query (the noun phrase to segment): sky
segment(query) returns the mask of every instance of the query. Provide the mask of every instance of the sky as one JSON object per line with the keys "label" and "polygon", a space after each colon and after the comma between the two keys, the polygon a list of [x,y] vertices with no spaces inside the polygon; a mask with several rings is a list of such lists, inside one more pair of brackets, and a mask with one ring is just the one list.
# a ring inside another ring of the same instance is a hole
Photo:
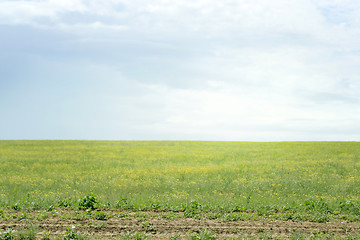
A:
{"label": "sky", "polygon": [[360,141],[360,0],[151,0],[0,0],[0,139],[66,139],[103,140],[203,140],[226,141]]}

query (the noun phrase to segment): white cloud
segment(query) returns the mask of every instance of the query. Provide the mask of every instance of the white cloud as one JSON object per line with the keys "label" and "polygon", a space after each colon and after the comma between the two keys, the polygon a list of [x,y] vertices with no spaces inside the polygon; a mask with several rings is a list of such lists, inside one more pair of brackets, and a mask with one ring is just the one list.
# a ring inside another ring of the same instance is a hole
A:
{"label": "white cloud", "polygon": [[[148,87],[150,90],[143,100],[149,100],[161,102],[166,104],[164,110],[166,118],[160,118],[151,124],[147,123],[144,125],[140,124],[140,128],[147,132],[154,132],[167,133],[168,139],[182,139],[186,138],[202,140],[206,139],[231,140],[261,140],[266,141],[281,140],[356,140],[360,130],[356,125],[359,118],[360,111],[348,106],[340,104],[317,106],[311,105],[299,107],[301,99],[294,99],[289,103],[286,98],[274,98],[270,93],[265,91],[261,93],[249,92],[244,89],[231,85],[223,86],[219,89],[207,90],[182,90],[153,85]],[[349,133],[349,128],[353,130],[353,135]],[[338,132],[345,131],[342,135]]]}

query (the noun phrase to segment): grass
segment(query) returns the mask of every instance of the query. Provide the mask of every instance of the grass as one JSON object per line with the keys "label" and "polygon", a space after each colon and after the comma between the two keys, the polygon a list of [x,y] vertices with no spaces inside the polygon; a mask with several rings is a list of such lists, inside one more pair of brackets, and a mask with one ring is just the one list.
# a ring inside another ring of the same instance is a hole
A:
{"label": "grass", "polygon": [[[283,215],[289,219],[308,219],[321,222],[338,215],[358,221],[360,213],[360,142],[290,142],[268,143],[226,142],[151,141],[0,141],[0,206],[16,209],[39,209],[55,207],[78,207],[82,204],[90,204],[94,207],[132,209],[162,209],[183,211],[189,217],[193,217],[202,212],[254,212],[259,216]],[[88,202],[92,195],[96,202]]]}

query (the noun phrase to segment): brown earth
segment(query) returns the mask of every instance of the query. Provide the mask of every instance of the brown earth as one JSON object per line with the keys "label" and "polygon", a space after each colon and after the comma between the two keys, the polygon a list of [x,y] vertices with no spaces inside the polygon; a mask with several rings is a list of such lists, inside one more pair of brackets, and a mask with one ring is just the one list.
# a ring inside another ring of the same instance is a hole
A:
{"label": "brown earth", "polygon": [[[45,231],[49,233],[53,236],[59,236],[65,234],[67,227],[75,226],[76,232],[90,236],[97,236],[106,239],[117,238],[120,234],[124,235],[133,232],[143,232],[147,235],[152,236],[153,239],[169,239],[169,237],[177,235],[184,237],[190,234],[195,234],[205,229],[213,233],[216,238],[235,238],[243,234],[257,235],[263,233],[269,233],[273,236],[277,236],[286,238],[295,232],[297,232],[308,235],[314,233],[332,234],[335,236],[345,236],[348,234],[360,234],[360,223],[335,221],[337,222],[318,223],[310,222],[277,221],[232,221],[210,220],[206,219],[202,220],[181,217],[171,220],[155,217],[155,212],[145,213],[152,217],[145,219],[139,219],[135,217],[131,217],[126,219],[121,219],[117,217],[111,217],[106,220],[96,220],[91,218],[80,220],[65,219],[62,217],[56,217],[52,216],[43,220],[29,219],[17,220],[19,219],[0,220],[0,232],[10,227],[14,229],[19,229],[24,228],[30,224],[34,224],[38,226],[39,232],[38,236],[41,237],[41,232]],[[34,215],[38,214],[34,212]]]}

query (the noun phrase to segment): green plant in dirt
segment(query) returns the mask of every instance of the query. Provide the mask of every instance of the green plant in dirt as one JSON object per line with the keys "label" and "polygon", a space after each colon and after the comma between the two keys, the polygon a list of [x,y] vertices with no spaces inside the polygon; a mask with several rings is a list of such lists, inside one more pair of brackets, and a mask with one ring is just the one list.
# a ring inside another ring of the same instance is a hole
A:
{"label": "green plant in dirt", "polygon": [[24,228],[19,230],[16,235],[17,235],[17,239],[22,240],[35,240],[38,232],[38,226],[36,225],[28,225],[28,226]]}
{"label": "green plant in dirt", "polygon": [[360,215],[360,202],[357,202],[348,200],[346,201],[340,201],[338,204],[341,212],[346,213],[354,214],[356,215]]}
{"label": "green plant in dirt", "polygon": [[292,233],[291,234],[289,238],[289,239],[294,240],[304,240],[308,238],[304,235],[304,234],[299,231],[296,231]]}
{"label": "green plant in dirt", "polygon": [[0,239],[3,240],[11,240],[16,239],[16,231],[11,228],[8,228],[3,232],[0,231]]}
{"label": "green plant in dirt", "polygon": [[270,216],[274,213],[274,209],[272,207],[268,206],[264,206],[257,209],[257,214],[260,216]]}
{"label": "green plant in dirt", "polygon": [[94,218],[98,220],[104,220],[108,219],[108,214],[102,211],[98,212],[95,212],[94,214]]}
{"label": "green plant in dirt", "polygon": [[40,238],[42,240],[50,240],[50,233],[49,233],[45,231],[41,233]]}
{"label": "green plant in dirt", "polygon": [[61,218],[66,219],[79,220],[83,220],[87,219],[91,217],[91,212],[89,211],[79,211],[78,210],[68,213],[64,213],[59,216]]}
{"label": "green plant in dirt", "polygon": [[348,233],[347,232],[345,239],[348,240],[359,240],[360,239],[360,235],[355,235]]}
{"label": "green plant in dirt", "polygon": [[81,234],[76,231],[76,227],[75,226],[71,226],[70,228],[70,226],[65,229],[67,229],[64,235],[63,236],[63,240],[76,239],[82,240],[87,239],[89,238],[87,237],[86,236]]}
{"label": "green plant in dirt", "polygon": [[96,197],[91,193],[87,193],[83,198],[79,199],[79,208],[84,209],[88,209],[92,210],[96,209],[98,201]]}
{"label": "green plant in dirt", "polygon": [[179,217],[178,215],[174,213],[169,211],[170,212],[167,212],[161,213],[157,215],[157,218],[162,219],[173,220]]}
{"label": "green plant in dirt", "polygon": [[67,230],[64,235],[63,238],[63,240],[73,239],[77,239],[76,227],[74,226],[70,226],[72,227],[68,227],[66,228]]}
{"label": "green plant in dirt", "polygon": [[59,199],[58,202],[58,206],[60,207],[64,207],[66,208],[71,206],[75,204],[73,203],[76,202],[72,199],[68,198],[63,198],[65,199]]}
{"label": "green plant in dirt", "polygon": [[149,239],[147,238],[149,237],[144,234],[146,233],[139,232],[135,233],[132,237],[132,239],[136,240],[140,240]]}
{"label": "green plant in dirt", "polygon": [[13,203],[11,206],[12,209],[18,211],[22,210],[21,209],[21,206],[19,202],[15,202],[17,203]]}
{"label": "green plant in dirt", "polygon": [[309,236],[310,239],[322,239],[326,240],[329,239],[333,239],[335,238],[333,233],[332,232],[328,233],[325,233],[318,230],[317,230],[313,232]]}
{"label": "green plant in dirt", "polygon": [[144,240],[150,238],[142,232],[137,232],[131,231],[125,234],[120,234],[119,237],[121,239],[131,240],[129,239],[133,240]]}
{"label": "green plant in dirt", "polygon": [[235,212],[233,213],[228,213],[223,215],[222,218],[223,219],[227,221],[234,221],[249,220],[245,218],[247,217],[244,213],[240,212],[240,213]]}
{"label": "green plant in dirt", "polygon": [[328,203],[324,200],[323,199],[317,200],[313,199],[309,199],[305,201],[304,205],[306,210],[313,212],[327,213],[331,211],[330,210]]}
{"label": "green plant in dirt", "polygon": [[120,200],[116,201],[115,207],[121,209],[134,209],[135,207],[127,198],[121,197]]}
{"label": "green plant in dirt", "polygon": [[48,218],[49,218],[50,214],[49,214],[45,212],[43,213],[41,213],[36,216],[36,219],[40,221],[44,220]]}
{"label": "green plant in dirt", "polygon": [[154,201],[156,202],[152,202],[151,205],[151,209],[160,209],[162,205],[162,203],[158,201]]}
{"label": "green plant in dirt", "polygon": [[176,240],[180,239],[181,235],[180,234],[176,234],[171,236],[170,235],[169,240]]}
{"label": "green plant in dirt", "polygon": [[0,209],[0,219],[7,221],[9,219],[13,218],[12,215],[3,209]]}
{"label": "green plant in dirt", "polygon": [[197,232],[195,235],[191,235],[190,238],[192,240],[215,240],[216,238],[214,237],[214,233],[210,231],[207,229],[199,229],[195,231]]}
{"label": "green plant in dirt", "polygon": [[143,212],[137,212],[135,215],[137,221],[141,222],[144,221],[148,220],[150,217],[151,216],[147,213]]}
{"label": "green plant in dirt", "polygon": [[55,210],[55,209],[54,205],[50,205],[47,209],[48,212],[50,212],[54,210]]}
{"label": "green plant in dirt", "polygon": [[118,213],[118,217],[121,219],[125,219],[129,218],[129,214],[126,212],[123,211]]}
{"label": "green plant in dirt", "polygon": [[142,226],[142,230],[143,229],[147,232],[155,232],[155,230],[153,224],[148,222],[143,222]]}
{"label": "green plant in dirt", "polygon": [[257,234],[258,235],[257,237],[262,240],[268,240],[273,239],[273,237],[271,233],[267,231],[262,231]]}
{"label": "green plant in dirt", "polygon": [[196,216],[196,214],[198,214],[200,210],[201,206],[197,201],[191,201],[189,205],[188,203],[185,207],[184,216],[188,218],[191,218]]}
{"label": "green plant in dirt", "polygon": [[22,220],[25,219],[30,219],[34,216],[32,216],[26,212],[23,212],[19,214],[17,218],[20,222]]}
{"label": "green plant in dirt", "polygon": [[207,213],[204,217],[207,219],[209,219],[213,220],[221,218],[223,215],[223,214],[215,212],[209,212],[211,213]]}
{"label": "green plant in dirt", "polygon": [[316,213],[312,215],[311,216],[311,221],[321,223],[328,222],[330,219],[329,215],[320,213]]}

